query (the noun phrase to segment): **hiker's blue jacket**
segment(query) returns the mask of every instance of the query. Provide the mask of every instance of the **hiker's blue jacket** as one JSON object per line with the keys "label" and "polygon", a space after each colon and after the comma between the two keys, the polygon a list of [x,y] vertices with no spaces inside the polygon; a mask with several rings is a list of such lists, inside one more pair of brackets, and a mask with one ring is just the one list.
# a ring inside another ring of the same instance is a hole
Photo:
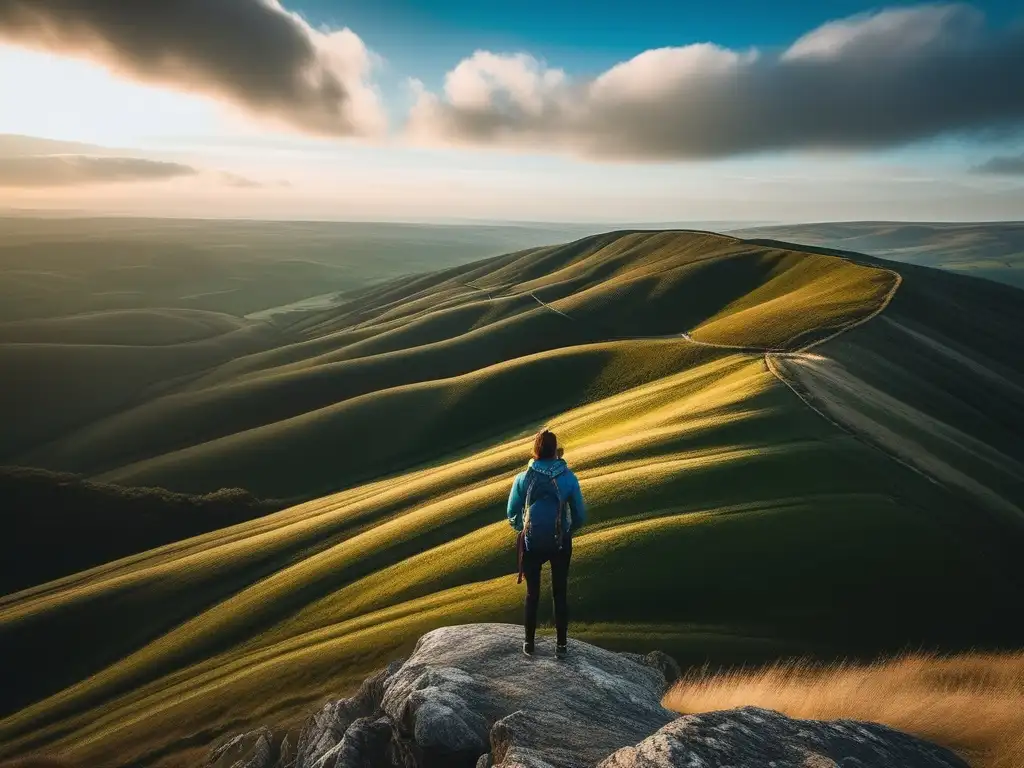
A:
{"label": "hiker's blue jacket", "polygon": [[[567,501],[570,514],[570,535],[583,526],[586,520],[586,509],[577,478],[563,459],[553,459],[549,460],[531,460],[528,467],[549,477],[555,478],[560,498]],[[514,530],[521,531],[523,527],[523,515],[528,487],[527,472],[523,471],[517,475],[512,485],[507,508],[507,519]]]}

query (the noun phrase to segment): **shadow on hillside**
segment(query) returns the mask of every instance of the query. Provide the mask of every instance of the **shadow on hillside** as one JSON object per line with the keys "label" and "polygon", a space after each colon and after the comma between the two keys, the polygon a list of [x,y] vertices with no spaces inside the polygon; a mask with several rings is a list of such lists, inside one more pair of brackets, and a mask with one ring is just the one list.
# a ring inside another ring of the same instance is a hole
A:
{"label": "shadow on hillside", "polygon": [[20,467],[0,467],[0,498],[4,500],[0,520],[4,535],[0,539],[0,594],[9,594],[149,549],[259,517],[282,508],[286,502],[260,499],[242,489],[225,489],[202,495],[176,494],[161,488],[131,488],[85,480],[77,475]]}

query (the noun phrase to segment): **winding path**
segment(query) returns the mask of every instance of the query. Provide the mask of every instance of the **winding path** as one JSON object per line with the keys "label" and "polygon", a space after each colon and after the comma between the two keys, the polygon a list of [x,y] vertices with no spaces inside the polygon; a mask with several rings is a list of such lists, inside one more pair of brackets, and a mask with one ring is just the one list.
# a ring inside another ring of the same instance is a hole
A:
{"label": "winding path", "polygon": [[[741,353],[762,355],[767,371],[793,394],[802,404],[834,427],[853,437],[863,444],[882,453],[890,459],[943,488],[948,487],[938,479],[876,443],[851,426],[837,419],[816,405],[811,395],[800,387],[780,369],[779,360],[786,360],[798,363],[802,360],[821,359],[808,351],[833,340],[841,335],[874,319],[887,309],[904,279],[898,272],[871,264],[863,264],[844,256],[832,256],[863,267],[868,267],[888,273],[893,279],[893,284],[877,307],[867,315],[844,324],[832,333],[792,351],[754,346],[736,345],[702,341],[694,338],[689,331],[658,335],[618,337],[608,341],[638,341],[672,339],[681,339],[691,344]],[[542,307],[564,318],[576,323],[576,319],[539,298],[532,290],[525,292]],[[468,282],[464,286],[487,294],[488,298],[493,298],[492,292]],[[503,286],[502,290],[507,290],[512,286]]]}

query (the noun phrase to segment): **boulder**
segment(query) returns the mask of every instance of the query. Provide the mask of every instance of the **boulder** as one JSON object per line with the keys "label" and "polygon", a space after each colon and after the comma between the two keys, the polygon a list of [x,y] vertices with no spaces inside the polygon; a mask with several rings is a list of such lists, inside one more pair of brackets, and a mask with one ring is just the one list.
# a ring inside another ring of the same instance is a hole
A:
{"label": "boulder", "polygon": [[844,720],[822,721],[791,719],[777,712],[753,707],[682,716],[635,746],[621,749],[600,763],[598,768],[723,768],[729,766],[772,766],[776,768],[942,768],[968,768],[967,764],[949,750],[881,725]]}
{"label": "boulder", "polygon": [[682,674],[681,669],[675,659],[665,653],[655,650],[645,655],[623,652],[620,655],[659,670],[665,679],[666,687],[670,686],[680,678]]}
{"label": "boulder", "polygon": [[409,660],[385,682],[382,708],[423,749],[428,763],[475,766],[480,756],[490,750],[495,766],[591,766],[621,746],[634,744],[676,717],[660,705],[667,679],[659,668],[582,642],[570,640],[566,659],[557,659],[553,643],[539,642],[533,658],[522,654],[522,628],[516,625],[488,624],[447,627],[422,636]]}
{"label": "boulder", "polygon": [[[295,768],[343,768],[348,765],[359,766],[358,757],[362,752],[380,752],[381,728],[373,723],[379,714],[384,685],[389,677],[403,665],[399,660],[366,679],[353,697],[327,702],[307,720],[299,736],[293,761]],[[292,768],[282,764],[273,768]],[[343,743],[353,730],[347,745]]]}

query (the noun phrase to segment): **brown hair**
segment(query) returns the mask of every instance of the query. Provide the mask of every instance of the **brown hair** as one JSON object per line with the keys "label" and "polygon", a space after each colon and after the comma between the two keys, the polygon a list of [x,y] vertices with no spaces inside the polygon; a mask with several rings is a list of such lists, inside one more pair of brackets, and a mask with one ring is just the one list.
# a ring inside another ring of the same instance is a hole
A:
{"label": "brown hair", "polygon": [[535,460],[554,459],[561,456],[561,452],[558,446],[556,434],[546,429],[538,433],[535,438],[532,451],[532,455]]}

